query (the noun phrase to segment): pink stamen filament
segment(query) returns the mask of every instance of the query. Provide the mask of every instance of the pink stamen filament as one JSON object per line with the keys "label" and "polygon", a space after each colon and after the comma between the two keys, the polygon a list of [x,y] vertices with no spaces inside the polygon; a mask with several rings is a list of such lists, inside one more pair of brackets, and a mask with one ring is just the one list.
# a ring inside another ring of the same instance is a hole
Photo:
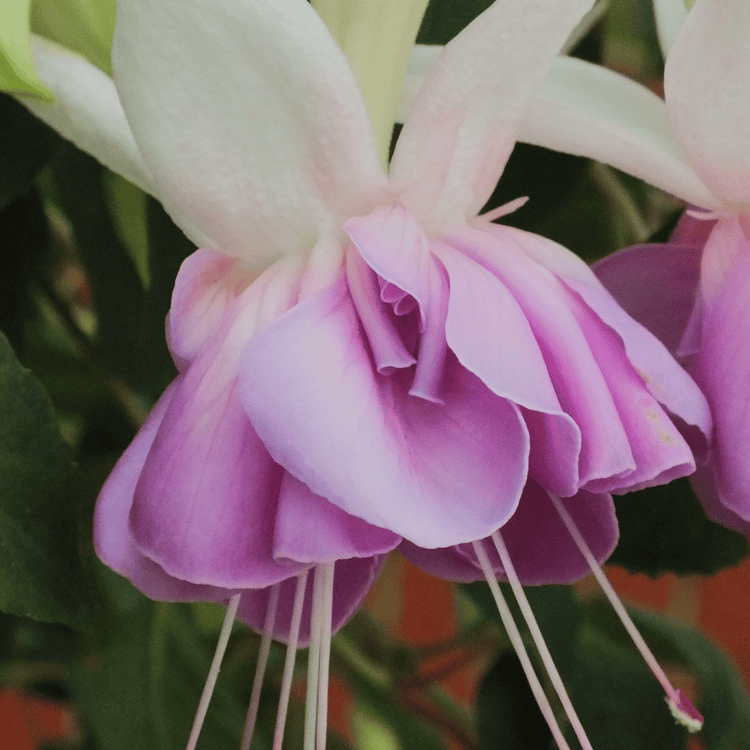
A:
{"label": "pink stamen filament", "polygon": [[273,744],[273,750],[281,750],[282,745],[289,702],[300,627],[305,593],[308,575],[308,571],[306,570],[298,575],[291,621],[279,702],[277,718]]}
{"label": "pink stamen filament", "polygon": [[334,579],[334,562],[328,562],[320,566],[323,573],[323,587],[321,614],[321,640],[318,694],[317,727],[317,750],[325,750],[327,737],[328,699],[329,668],[332,631],[332,614]]}
{"label": "pink stamen filament", "polygon": [[477,219],[487,223],[494,221],[496,219],[509,215],[522,207],[528,202],[529,198],[528,196],[518,198],[478,216]]}
{"label": "pink stamen filament", "polygon": [[519,659],[533,694],[558,746],[562,750],[570,750],[557,721],[548,699],[534,670],[524,644],[522,638],[500,589],[486,552],[480,542],[475,541],[472,545],[491,591],[506,631]]}
{"label": "pink stamen filament", "polygon": [[268,660],[276,616],[280,585],[276,584],[271,588],[264,626],[264,630],[259,651],[250,702],[241,743],[240,750],[249,750],[252,740],[259,705],[262,686]]}
{"label": "pink stamen filament", "polygon": [[569,697],[563,682],[555,665],[519,579],[507,549],[498,530],[491,536],[510,584],[550,680],[558,695],[567,716],[583,750],[593,750],[589,740]]}
{"label": "pink stamen filament", "polygon": [[194,750],[196,746],[215,686],[223,657],[225,653],[232,627],[235,618],[241,595],[237,594],[230,599],[220,633],[215,652],[194,720],[190,736],[185,750]]}
{"label": "pink stamen filament", "polygon": [[559,498],[550,493],[550,497],[560,517],[599,584],[646,663],[665,691],[670,710],[677,721],[693,732],[697,731],[702,724],[702,718],[689,701],[683,692],[674,688],[636,627],[591,551],[572,517]]}
{"label": "pink stamen filament", "polygon": [[305,717],[304,738],[303,746],[304,750],[315,750],[315,733],[317,713],[320,663],[323,599],[323,568],[319,565],[314,571],[310,633],[310,645],[308,659],[307,687]]}

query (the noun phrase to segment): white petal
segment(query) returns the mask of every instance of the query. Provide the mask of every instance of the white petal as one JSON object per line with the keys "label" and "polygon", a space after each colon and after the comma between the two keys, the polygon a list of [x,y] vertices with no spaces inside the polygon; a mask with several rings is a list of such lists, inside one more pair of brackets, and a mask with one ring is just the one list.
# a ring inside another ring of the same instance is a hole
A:
{"label": "white petal", "polygon": [[522,125],[519,140],[559,151],[588,157],[617,167],[693,204],[715,209],[721,205],[687,163],[671,130],[664,101],[643,86],[608,69],[573,58],[559,57],[554,62],[539,96],[531,106]]}
{"label": "white petal", "polygon": [[663,56],[666,58],[684,23],[688,16],[688,12],[684,0],[653,0],[653,5],[658,37]]}
{"label": "white petal", "polygon": [[399,112],[397,121],[401,123],[405,122],[422,87],[427,77],[442,53],[445,45],[425,45],[417,44],[412,49],[399,104]]}
{"label": "white petal", "polygon": [[135,143],[121,106],[112,79],[85,59],[59,46],[38,37],[32,37],[32,54],[39,77],[54,94],[56,100],[48,102],[35,97],[18,97],[20,101],[36,115],[80,148],[94,156],[103,164],[151,194],[156,195],[152,180]]}
{"label": "white petal", "polygon": [[750,4],[745,0],[699,0],[691,11],[671,52],[665,70],[665,93],[671,122],[685,153],[700,176],[713,193],[728,203],[750,204],[750,139],[748,131],[750,119]]}
{"label": "white petal", "polygon": [[496,0],[493,5],[476,19],[448,44],[420,93],[412,113],[401,134],[392,163],[391,173],[396,187],[404,190],[403,201],[427,224],[462,222],[476,215],[492,191],[514,146],[520,118],[539,89],[549,66],[575,25],[593,4],[592,0]]}
{"label": "white petal", "polygon": [[139,148],[156,179],[167,210],[178,220],[189,216],[211,240],[211,247],[261,265],[284,252],[309,249],[321,231],[344,214],[356,212],[385,181],[377,160],[370,126],[358,88],[345,60],[319,17],[305,0],[131,0],[120,2],[113,54],[116,84]]}

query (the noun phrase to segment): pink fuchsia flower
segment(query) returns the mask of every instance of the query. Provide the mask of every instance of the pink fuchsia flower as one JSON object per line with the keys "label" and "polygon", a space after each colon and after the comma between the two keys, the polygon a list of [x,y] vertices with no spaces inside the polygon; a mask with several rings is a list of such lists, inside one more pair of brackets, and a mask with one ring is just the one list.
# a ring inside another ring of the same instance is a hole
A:
{"label": "pink fuchsia flower", "polygon": [[[424,86],[397,144],[388,179],[380,170],[364,105],[345,60],[315,13],[304,0],[129,0],[120,4],[114,54],[115,84],[76,59],[39,47],[37,69],[59,96],[55,106],[30,105],[65,134],[160,198],[178,224],[203,248],[183,264],[175,289],[167,336],[180,372],[102,490],[96,513],[96,547],[102,559],[150,595],[164,599],[230,599],[234,611],[270,637],[309,640],[318,651],[359,603],[384,554],[398,544],[423,566],[460,580],[499,572],[526,583],[574,581],[611,552],[618,534],[610,494],[670,480],[694,471],[693,453],[669,417],[674,414],[697,433],[711,431],[707,407],[699,390],[658,341],[624,313],[582,262],[558,244],[490,222],[502,212],[477,218],[514,145],[521,122],[556,52],[592,0],[499,0],[447,47]],[[564,520],[566,507],[589,555]],[[506,542],[515,570],[495,547]],[[313,682],[323,684],[324,653]],[[315,593],[306,578],[314,566]]]}
{"label": "pink fuchsia flower", "polygon": [[[558,108],[569,125],[549,139],[543,134],[541,119],[536,118],[535,137],[558,148],[600,159],[645,179],[707,212],[692,211],[682,222],[669,244],[632,247],[597,264],[596,272],[628,312],[654,332],[674,352],[678,354],[706,394],[712,410],[715,426],[709,461],[691,479],[711,518],[750,536],[750,476],[746,457],[750,438],[750,349],[745,341],[749,264],[750,149],[745,128],[750,107],[748,75],[750,68],[750,7],[736,0],[699,0],[688,15],[680,0],[660,0],[655,3],[663,45],[669,48],[665,71],[665,103],[632,82],[589,66],[588,75],[598,83],[580,96],[576,107],[546,104],[537,112],[548,117]],[[573,133],[585,124],[594,135],[588,142]]]}

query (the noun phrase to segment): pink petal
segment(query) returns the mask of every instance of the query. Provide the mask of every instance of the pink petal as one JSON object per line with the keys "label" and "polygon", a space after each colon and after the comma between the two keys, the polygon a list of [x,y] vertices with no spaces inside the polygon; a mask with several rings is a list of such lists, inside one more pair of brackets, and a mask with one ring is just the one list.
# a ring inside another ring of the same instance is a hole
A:
{"label": "pink petal", "polygon": [[635,463],[634,469],[620,476],[595,480],[587,485],[588,490],[602,492],[626,492],[668,482],[675,478],[691,474],[696,468],[690,448],[659,404],[646,387],[644,380],[635,370],[628,360],[621,339],[581,302],[571,297],[571,306],[602,370],[626,431]]}
{"label": "pink petal", "polygon": [[684,152],[703,181],[715,195],[730,204],[747,204],[750,200],[750,147],[747,136],[747,123],[750,116],[750,92],[747,85],[747,73],[750,62],[750,5],[743,0],[699,0],[689,14],[669,54],[665,68],[665,96],[671,123]]}
{"label": "pink petal", "polygon": [[716,465],[712,462],[706,466],[700,467],[690,478],[692,486],[702,503],[709,518],[722,525],[743,534],[750,539],[750,523],[734,512],[723,502],[723,498],[718,488],[718,479],[716,475]]}
{"label": "pink petal", "polygon": [[397,312],[405,294],[416,301],[419,307],[421,324],[420,328],[419,355],[410,394],[439,403],[440,381],[447,349],[445,334],[448,292],[444,270],[432,255],[428,238],[413,216],[400,205],[379,211],[367,217],[352,219],[345,225],[345,229],[368,265],[386,282],[382,290],[382,299],[395,302]]}
{"label": "pink petal", "polygon": [[402,201],[428,226],[460,224],[477,214],[493,190],[515,143],[520,121],[541,86],[550,64],[577,23],[593,3],[589,0],[498,0],[448,44],[423,86],[400,136],[391,165],[391,175],[397,189],[403,189]]}
{"label": "pink petal", "polygon": [[[370,587],[378,575],[386,559],[386,555],[367,558],[356,558],[338,561],[335,566],[334,577],[332,631],[336,632],[351,618],[360,606]],[[247,591],[242,594],[238,611],[238,616],[258,633],[263,631],[269,596],[269,588],[256,591]],[[276,622],[273,634],[275,641],[288,642],[292,610],[297,579],[291,578],[281,583]],[[312,596],[312,575],[308,575],[300,632],[300,646],[305,646],[309,643]]]}
{"label": "pink petal", "polygon": [[[545,491],[531,482],[523,495],[518,511],[501,532],[518,575],[523,585],[537,585],[551,583],[570,584],[590,573],[590,569],[574,542]],[[583,490],[575,496],[562,501],[572,516],[597,561],[604,562],[614,550],[619,536],[614,506],[611,497],[605,494],[594,494]],[[501,573],[502,567],[491,540],[485,540],[484,545],[496,570]],[[468,559],[475,560],[474,551],[467,545],[462,548]]]}
{"label": "pink petal", "polygon": [[739,255],[750,251],[750,243],[747,239],[738,219],[721,219],[710,233],[703,252],[700,277],[701,289],[704,304],[711,305],[714,299],[723,289],[728,276],[732,271]]}
{"label": "pink petal", "polygon": [[176,279],[167,324],[167,340],[173,358],[182,371],[196,358],[201,350],[216,331],[227,312],[232,308],[237,297],[252,281],[256,274],[244,272],[236,259],[208,249],[199,249],[182,263]]}
{"label": "pink petal", "polygon": [[[445,238],[450,245],[482,264],[510,290],[530,324],[545,360],[548,372],[563,410],[572,417],[580,430],[582,438],[579,463],[579,483],[584,484],[592,480],[616,476],[635,468],[626,433],[604,377],[584,334],[571,309],[568,291],[555,276],[529,258],[517,241],[517,235],[510,228],[491,225],[485,232],[468,228],[452,230]],[[537,427],[535,437],[542,431]]]}
{"label": "pink petal", "polygon": [[593,312],[622,339],[629,360],[644,380],[651,393],[668,411],[707,436],[711,434],[711,415],[705,398],[693,380],[674,359],[659,340],[624,311],[600,283],[592,271],[582,260],[560,245],[533,234],[510,228],[502,228],[505,234],[515,237],[528,255],[553,273],[578,295]]}
{"label": "pink petal", "polygon": [[400,538],[391,532],[371,525],[354,516],[349,515],[323,498],[314,494],[301,482],[285,472],[281,486],[273,544],[276,559],[285,559],[302,562],[319,563],[345,559],[370,557],[390,551],[399,544]]}
{"label": "pink petal", "polygon": [[564,496],[574,495],[578,488],[578,461],[581,448],[581,434],[574,420],[562,410],[541,351],[525,314],[511,293],[498,278],[485,268],[449,246],[435,241],[433,250],[447,270],[450,282],[450,293],[446,329],[447,342],[461,364],[480,379],[494,394],[524,407],[524,415],[531,434],[530,473],[550,490]]}
{"label": "pink petal", "polygon": [[[507,546],[518,575],[524,585],[536,585],[550,583],[573,583],[589,573],[590,569],[566,529],[545,490],[531,480],[525,488],[517,512],[499,531]],[[610,495],[595,494],[582,490],[574,496],[563,500],[598,561],[603,562],[614,550],[619,536],[614,507]],[[398,548],[409,560],[430,574],[450,580],[467,582],[485,578],[470,544],[442,549],[425,550],[405,542]],[[491,539],[484,539],[483,544],[498,576],[505,577],[504,571]]]}
{"label": "pink petal", "polygon": [[164,568],[169,574],[188,581],[232,588],[261,587],[282,580],[302,569],[304,565],[275,562],[272,544],[279,492],[283,471],[272,459],[254,430],[239,400],[236,376],[239,351],[218,336],[178,380],[138,482],[131,514],[131,526],[139,550]]}
{"label": "pink petal", "polygon": [[148,419],[118,462],[102,488],[97,501],[94,517],[94,543],[97,554],[105,564],[131,581],[138,589],[151,598],[163,601],[185,601],[202,600],[223,601],[236,592],[210,586],[194,584],[170,576],[154,562],[141,554],[135,545],[129,525],[129,516],[137,482],[149,451],[177,385],[173,383],[165,392],[154,407]]}
{"label": "pink petal", "polygon": [[750,466],[747,449],[750,439],[750,348],[748,344],[747,333],[750,328],[750,253],[744,252],[738,254],[721,288],[704,311],[704,325],[702,346],[694,363],[693,371],[697,381],[707,395],[714,418],[713,461],[715,465],[716,487],[720,501],[745,521],[750,521]]}
{"label": "pink petal", "polygon": [[634,246],[613,254],[596,263],[592,268],[599,279],[628,314],[651,332],[673,353],[677,351],[694,307],[699,284],[701,256],[701,246],[670,243]]}
{"label": "pink petal", "polygon": [[444,546],[485,536],[506,521],[515,509],[527,472],[528,434],[516,407],[493,394],[448,355],[441,393],[445,406],[407,395],[410,372],[402,370],[388,377],[377,375],[343,276],[328,289],[300,304],[255,336],[245,351],[240,378],[243,403],[255,427],[273,458],[314,492],[369,523],[391,531],[425,547]]}

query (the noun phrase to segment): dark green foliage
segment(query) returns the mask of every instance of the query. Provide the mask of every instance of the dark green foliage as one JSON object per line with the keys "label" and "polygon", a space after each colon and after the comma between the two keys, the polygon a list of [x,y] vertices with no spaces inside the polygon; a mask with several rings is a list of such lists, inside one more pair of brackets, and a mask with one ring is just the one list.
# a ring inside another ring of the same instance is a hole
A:
{"label": "dark green foliage", "polygon": [[621,534],[618,546],[610,559],[611,563],[619,564],[631,571],[655,576],[667,571],[684,575],[693,574],[710,575],[724,568],[736,565],[746,558],[750,550],[745,537],[708,519],[688,480],[683,477],[666,486],[646,489],[616,498],[617,513]]}
{"label": "dark green foliage", "polygon": [[0,610],[41,620],[78,626],[86,619],[88,608],[79,553],[72,464],[69,452],[60,435],[49,400],[41,387],[28,371],[21,367],[6,339],[0,335]]}

